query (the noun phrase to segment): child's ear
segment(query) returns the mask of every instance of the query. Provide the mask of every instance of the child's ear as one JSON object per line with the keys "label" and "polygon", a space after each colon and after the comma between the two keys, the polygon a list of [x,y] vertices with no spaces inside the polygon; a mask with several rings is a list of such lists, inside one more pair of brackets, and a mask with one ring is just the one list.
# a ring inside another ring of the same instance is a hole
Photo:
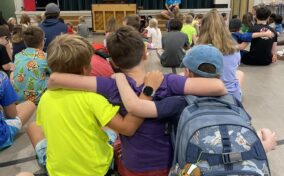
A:
{"label": "child's ear", "polygon": [[194,76],[193,72],[186,68],[185,67],[184,72],[185,77],[193,78]]}

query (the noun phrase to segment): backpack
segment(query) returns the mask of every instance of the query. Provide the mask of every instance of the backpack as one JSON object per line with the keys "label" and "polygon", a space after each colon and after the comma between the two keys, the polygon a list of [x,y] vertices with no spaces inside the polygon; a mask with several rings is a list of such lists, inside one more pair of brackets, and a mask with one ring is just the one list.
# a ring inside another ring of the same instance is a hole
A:
{"label": "backpack", "polygon": [[176,134],[172,142],[175,142],[174,151],[174,158],[172,167],[168,176],[225,176],[229,175],[270,176],[270,172],[269,165],[265,151],[260,140],[251,124],[250,117],[243,108],[240,102],[230,95],[227,95],[222,97],[204,97],[186,96],[185,99],[189,105],[185,108],[181,114]]}

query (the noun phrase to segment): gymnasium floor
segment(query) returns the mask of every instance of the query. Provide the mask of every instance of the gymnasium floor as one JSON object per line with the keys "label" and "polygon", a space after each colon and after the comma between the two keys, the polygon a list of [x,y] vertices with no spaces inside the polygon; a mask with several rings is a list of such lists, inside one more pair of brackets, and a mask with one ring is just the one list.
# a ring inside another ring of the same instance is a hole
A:
{"label": "gymnasium floor", "polygon": [[[246,109],[253,118],[253,123],[256,129],[266,127],[276,131],[278,140],[284,139],[284,129],[282,125],[284,125],[284,104],[282,104],[284,99],[284,61],[278,61],[277,63],[266,67],[250,67],[241,65],[240,69],[245,73],[245,77],[244,84],[242,89],[244,97],[243,103]],[[20,134],[16,137],[14,145],[7,149],[0,152],[0,176],[13,176],[21,171],[28,171],[36,173],[39,173],[41,169],[38,165],[35,159],[35,154],[31,144],[23,129]],[[284,172],[283,162],[284,154],[284,145],[279,145],[276,150],[271,152],[268,154],[272,176],[281,176]],[[165,73],[172,73],[172,68],[163,68],[161,67],[155,51],[149,51],[149,55],[146,66],[148,71],[155,70],[160,70]],[[90,40],[102,41],[102,36],[96,36]],[[177,72],[181,72],[181,69],[177,69]],[[3,167],[4,165],[8,166]]]}

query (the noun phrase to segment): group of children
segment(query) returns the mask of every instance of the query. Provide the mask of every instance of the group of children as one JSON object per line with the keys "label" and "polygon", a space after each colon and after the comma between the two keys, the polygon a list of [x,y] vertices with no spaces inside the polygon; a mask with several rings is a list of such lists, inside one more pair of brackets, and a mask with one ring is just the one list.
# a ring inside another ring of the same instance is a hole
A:
{"label": "group of children", "polygon": [[[15,64],[17,68],[12,75],[13,79],[14,90],[6,73],[0,72],[0,101],[4,114],[0,114],[1,129],[0,150],[10,146],[16,133],[32,114],[37,103],[36,122],[31,123],[27,128],[27,132],[34,147],[40,164],[46,166],[49,175],[106,175],[115,154],[118,172],[124,176],[168,176],[173,157],[172,143],[168,128],[170,122],[177,126],[180,114],[187,105],[183,95],[210,96],[221,96],[227,94],[231,94],[241,102],[242,93],[240,88],[243,74],[237,70],[240,63],[241,57],[237,43],[232,37],[224,20],[217,10],[212,10],[202,18],[198,39],[193,37],[195,46],[185,55],[181,48],[190,48],[190,43],[187,35],[179,32],[184,26],[186,31],[192,31],[178,19],[172,19],[168,22],[171,30],[163,40],[162,45],[169,47],[161,56],[161,62],[164,54],[170,49],[174,53],[180,52],[179,60],[185,67],[184,76],[173,74],[163,74],[159,72],[147,73],[145,67],[148,52],[145,48],[145,41],[139,30],[139,20],[135,16],[127,17],[124,22],[127,25],[108,32],[105,43],[109,56],[120,71],[112,77],[94,76],[89,76],[91,72],[91,59],[94,54],[93,46],[82,36],[64,34],[56,37],[48,44],[47,55],[42,51],[44,46],[44,32],[36,27],[30,27],[24,32],[23,39],[27,48],[15,56]],[[268,17],[269,13],[264,6],[256,10],[257,26],[251,32],[252,43],[250,54],[258,45],[258,40],[266,44],[270,52],[266,51],[263,55],[272,56],[273,46],[277,37],[270,32],[260,32],[264,28],[268,28],[264,22]],[[275,148],[275,133],[267,129],[262,129],[258,133],[265,150],[269,151]],[[120,134],[121,146],[114,144],[115,152],[109,142],[107,134],[112,133],[111,129]],[[152,23],[148,30],[148,36],[155,42],[154,36],[161,36],[160,31],[154,28],[156,21],[152,19]],[[16,93],[22,87],[27,87],[27,91],[23,91],[23,100],[31,100],[16,106],[17,98]],[[188,16],[185,20],[187,25],[191,23],[192,18]],[[47,86],[48,90],[43,94],[43,89]],[[181,42],[176,38],[183,38]],[[49,79],[45,78],[51,73]],[[269,37],[264,39],[259,37]]]}

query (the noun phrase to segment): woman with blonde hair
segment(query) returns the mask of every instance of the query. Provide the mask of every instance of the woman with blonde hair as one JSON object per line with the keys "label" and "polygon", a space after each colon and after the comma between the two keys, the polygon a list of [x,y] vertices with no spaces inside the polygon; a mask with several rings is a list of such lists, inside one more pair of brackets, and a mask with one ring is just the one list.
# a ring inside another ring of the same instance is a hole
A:
{"label": "woman with blonde hair", "polygon": [[157,49],[162,48],[162,35],[160,29],[158,27],[158,23],[157,19],[153,18],[149,20],[149,26],[147,28],[147,34],[148,40],[150,44],[151,47],[149,48]]}
{"label": "woman with blonde hair", "polygon": [[240,64],[240,60],[241,58],[237,43],[234,41],[224,20],[217,10],[213,9],[205,15],[202,21],[200,31],[200,35],[198,39],[197,44],[211,44],[217,48],[222,52],[224,56],[223,61],[224,66],[223,67],[223,74],[221,78],[223,81],[227,89],[229,94],[233,94],[238,100],[241,100],[241,90],[240,86],[243,78],[243,72],[236,70]]}

